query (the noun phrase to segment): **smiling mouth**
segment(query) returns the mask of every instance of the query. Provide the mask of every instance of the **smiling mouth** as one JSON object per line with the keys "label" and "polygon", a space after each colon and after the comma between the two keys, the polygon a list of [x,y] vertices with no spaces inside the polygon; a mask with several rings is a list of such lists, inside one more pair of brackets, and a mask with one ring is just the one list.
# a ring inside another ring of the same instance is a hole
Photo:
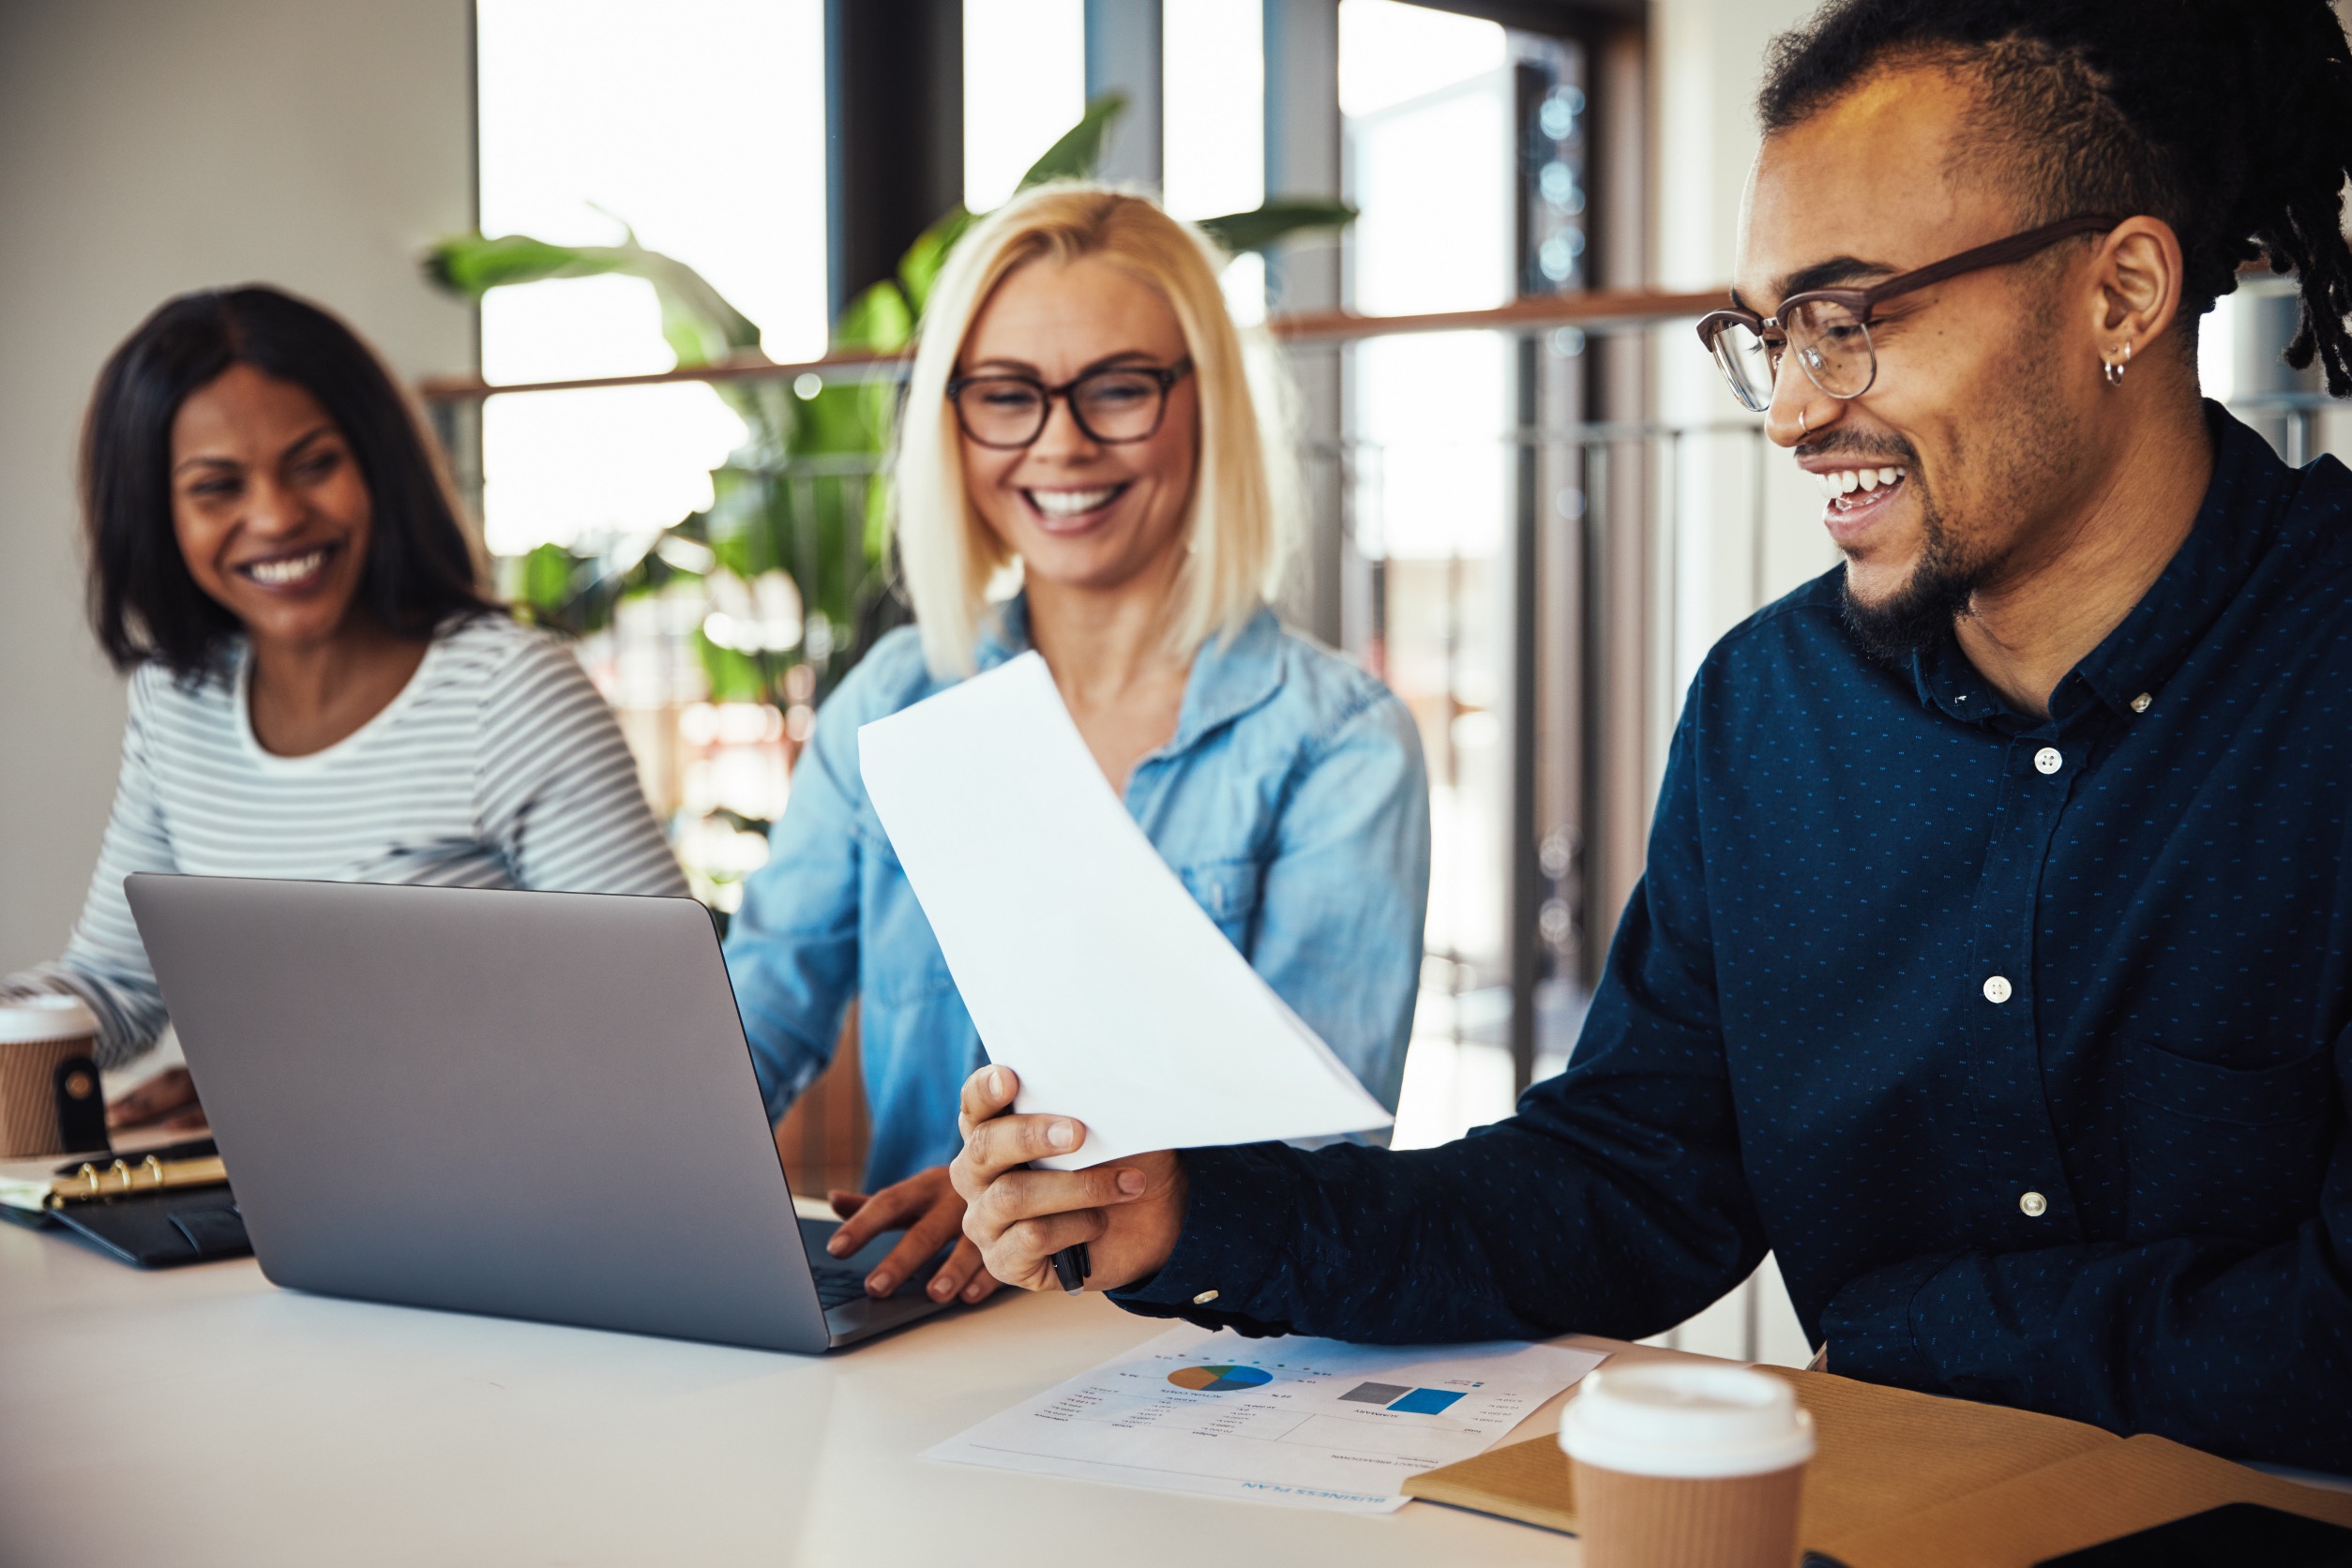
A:
{"label": "smiling mouth", "polygon": [[1842,468],[1814,473],[1832,516],[1880,505],[1907,481],[1907,467],[1891,465],[1862,468]]}
{"label": "smiling mouth", "polygon": [[313,586],[323,578],[328,565],[344,547],[337,541],[295,552],[241,563],[232,570],[258,585],[275,592],[298,592]]}
{"label": "smiling mouth", "polygon": [[1041,521],[1051,532],[1087,523],[1130,488],[1131,482],[1083,489],[1041,490],[1025,488],[1020,492]]}

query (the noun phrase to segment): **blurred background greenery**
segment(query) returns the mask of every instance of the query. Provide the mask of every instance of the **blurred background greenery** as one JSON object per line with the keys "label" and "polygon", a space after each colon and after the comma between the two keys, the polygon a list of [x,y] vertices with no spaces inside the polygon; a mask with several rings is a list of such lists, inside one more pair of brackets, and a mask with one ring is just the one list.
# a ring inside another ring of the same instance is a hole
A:
{"label": "blurred background greenery", "polygon": [[[820,701],[878,635],[909,618],[890,566],[886,488],[879,479],[899,402],[898,362],[914,339],[931,288],[951,249],[979,216],[958,203],[930,224],[900,258],[896,274],[856,294],[833,328],[827,374],[767,372],[760,327],[689,265],[639,244],[632,231],[616,246],[563,246],[524,235],[459,234],[430,248],[423,265],[436,286],[477,300],[493,289],[558,279],[621,273],[650,282],[659,303],[662,332],[680,368],[725,367],[748,371],[710,384],[743,424],[748,436],[711,475],[712,504],[651,535],[543,544],[504,565],[505,593],[531,620],[581,637],[604,629],[622,602],[694,578],[712,609],[690,633],[714,701],[789,704]],[[1272,198],[1258,208],[1204,220],[1199,225],[1230,256],[1259,251],[1303,231],[1340,229],[1355,217],[1352,207],[1326,199]],[[1029,168],[1018,188],[1096,173],[1107,136],[1128,105],[1116,92],[1090,100],[1082,116]]]}

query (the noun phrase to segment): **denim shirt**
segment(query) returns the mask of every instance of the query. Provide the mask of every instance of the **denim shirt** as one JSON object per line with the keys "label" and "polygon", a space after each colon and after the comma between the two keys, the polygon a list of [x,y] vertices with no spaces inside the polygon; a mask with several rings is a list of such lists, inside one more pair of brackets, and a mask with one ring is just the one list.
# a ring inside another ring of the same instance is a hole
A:
{"label": "denim shirt", "polygon": [[[1228,641],[1214,638],[1196,655],[1172,739],[1136,764],[1123,794],[1129,811],[1198,902],[1258,971],[1386,1107],[1395,1108],[1417,986],[1428,879],[1428,795],[1415,729],[1401,702],[1369,673],[1284,629],[1263,610]],[[926,666],[915,627],[882,638],[822,706],[764,867],[749,878],[725,951],[769,1116],[776,1120],[829,1063],[850,996],[860,999],[860,1050],[873,1133],[866,1176],[870,1190],[951,1159],[961,1145],[957,1122],[960,1085],[986,1057],[933,933],[867,798],[857,765],[857,729],[944,689]],[[1013,600],[995,620],[979,647],[979,668],[992,668],[1028,648],[1025,598]]]}

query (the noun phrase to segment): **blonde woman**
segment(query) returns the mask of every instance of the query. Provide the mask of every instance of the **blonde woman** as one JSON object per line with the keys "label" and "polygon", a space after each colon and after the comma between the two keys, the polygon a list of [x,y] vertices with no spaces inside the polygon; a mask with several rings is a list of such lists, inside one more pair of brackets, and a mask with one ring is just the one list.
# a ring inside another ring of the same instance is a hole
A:
{"label": "blonde woman", "polygon": [[[1063,184],[1031,190],[972,229],[940,275],[913,365],[895,475],[898,547],[917,624],[881,639],[822,709],[765,867],[751,880],[726,950],[772,1121],[824,1069],[853,993],[873,1135],[865,1196],[837,1193],[839,1256],[897,1227],[908,1235],[866,1281],[877,1297],[922,1285],[936,1299],[979,1300],[996,1288],[959,1229],[963,1208],[942,1168],[958,1150],[957,1093],[984,1052],[940,951],[863,790],[856,757],[857,728],[1031,648],[1040,651],[1093,759],[1168,863],[1250,962],[1386,1105],[1395,1105],[1416,988],[1427,884],[1427,792],[1412,724],[1398,701],[1366,672],[1280,627],[1270,607],[1290,540],[1275,468],[1280,446],[1250,385],[1206,241],[1142,198],[1097,187]],[[925,1284],[917,1276],[951,1238],[956,1249]]]}

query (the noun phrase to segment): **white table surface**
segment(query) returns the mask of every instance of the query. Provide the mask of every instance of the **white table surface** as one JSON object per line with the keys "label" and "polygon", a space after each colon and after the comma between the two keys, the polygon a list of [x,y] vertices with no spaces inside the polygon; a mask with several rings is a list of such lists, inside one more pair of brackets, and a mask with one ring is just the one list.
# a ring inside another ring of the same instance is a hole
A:
{"label": "white table surface", "polygon": [[[1100,1298],[1012,1294],[823,1358],[795,1356],[313,1297],[271,1287],[249,1259],[143,1274],[61,1237],[0,1223],[0,1563],[11,1568],[312,1564],[878,1564],[1209,1563],[1576,1564],[1573,1538],[1424,1502],[1385,1516],[1349,1515],[1131,1489],[924,1461],[922,1450],[1168,1327],[1122,1312]],[[1556,1402],[1514,1437],[1556,1430]]]}

